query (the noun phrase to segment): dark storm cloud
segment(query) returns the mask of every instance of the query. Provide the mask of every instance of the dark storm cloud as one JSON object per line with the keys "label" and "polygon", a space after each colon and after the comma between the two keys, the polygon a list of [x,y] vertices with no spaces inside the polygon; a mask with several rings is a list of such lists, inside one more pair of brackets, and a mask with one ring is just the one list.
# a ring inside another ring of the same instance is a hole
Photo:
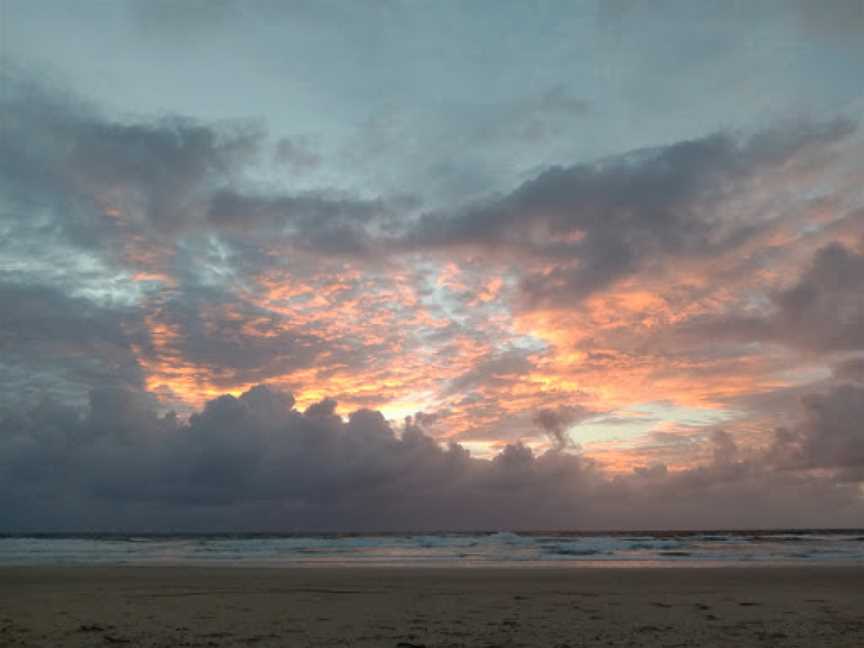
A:
{"label": "dark storm cloud", "polygon": [[[523,277],[523,292],[532,303],[565,305],[667,256],[710,254],[741,242],[754,230],[751,224],[722,222],[714,207],[763,169],[777,167],[804,150],[840,140],[854,129],[844,121],[759,134],[747,140],[720,134],[587,164],[549,168],[504,197],[494,197],[472,207],[427,213],[414,223],[417,201],[402,197],[366,200],[325,190],[295,194],[255,189],[246,176],[263,154],[284,149],[284,141],[271,146],[263,130],[246,124],[205,125],[186,118],[167,117],[152,121],[111,119],[44,83],[35,83],[12,71],[2,109],[9,117],[0,151],[1,171],[19,221],[37,206],[50,208],[57,226],[83,244],[121,240],[129,235],[120,222],[155,237],[212,230],[229,238],[243,235],[267,241],[279,240],[319,254],[365,256],[466,245],[505,250],[549,263],[551,268]],[[552,91],[543,102],[573,110],[575,98]]]}
{"label": "dark storm cloud", "polygon": [[[538,456],[521,444],[508,445],[492,460],[475,459],[456,443],[444,448],[411,423],[398,436],[378,411],[358,410],[345,421],[333,415],[332,401],[298,412],[291,396],[258,386],[238,397],[215,398],[185,423],[171,415],[158,416],[149,395],[114,389],[93,392],[89,408],[81,411],[45,402],[33,409],[10,411],[0,421],[0,497],[3,507],[2,529],[47,528],[167,528],[317,528],[321,529],[536,528],[754,526],[850,524],[863,509],[853,486],[789,469],[772,470],[764,456],[745,457],[728,435],[718,432],[712,440],[713,460],[704,466],[676,473],[659,466],[610,479],[583,457],[553,450]],[[809,465],[840,466],[845,470],[862,467],[860,416],[862,395],[840,390],[810,402],[802,428],[772,455],[813,456]]]}
{"label": "dark storm cloud", "polygon": [[804,418],[800,425],[793,428],[778,430],[776,437],[776,443],[773,454],[780,465],[792,468],[817,469],[842,469],[841,476],[854,481],[864,481],[864,386],[852,384],[839,384],[819,393],[807,395],[802,398]]}
{"label": "dark storm cloud", "polygon": [[551,440],[555,449],[560,451],[573,446],[574,442],[567,432],[567,428],[580,421],[599,414],[582,406],[563,406],[558,408],[543,408],[534,415],[533,421]]}
{"label": "dark storm cloud", "polygon": [[[287,264],[265,249],[276,242],[310,251],[311,263],[287,259],[296,275],[322,271],[316,256],[366,253],[371,244],[367,228],[380,228],[393,213],[383,202],[358,200],[324,191],[294,196],[244,191],[244,176],[269,147],[265,133],[245,124],[203,125],[195,120],[173,117],[151,120],[109,117],[45,80],[13,67],[3,70],[5,85],[0,107],[4,119],[0,150],[0,253],[9,263],[0,264],[0,279],[11,287],[1,295],[6,353],[1,360],[6,383],[31,393],[40,386],[74,391],[111,383],[140,385],[141,370],[129,346],[132,338],[146,360],[194,363],[220,385],[237,379],[247,384],[309,365],[324,345],[314,330],[296,331],[280,317],[233,294],[229,284],[253,285],[262,270]],[[144,317],[173,328],[167,358],[159,358]],[[39,293],[40,309],[37,314],[33,295],[22,309],[21,293],[11,285],[44,283],[45,288],[21,288]],[[135,305],[123,307],[99,305],[111,300]],[[216,251],[213,236],[223,239]]]}
{"label": "dark storm cloud", "polygon": [[207,221],[218,228],[249,232],[253,236],[282,235],[296,247],[323,254],[340,255],[364,255],[369,253],[375,242],[369,228],[385,226],[392,217],[392,207],[383,201],[367,201],[327,194],[322,192],[291,196],[258,195],[225,190],[212,195],[208,206]]}
{"label": "dark storm cloud", "polygon": [[[257,528],[768,526],[860,524],[862,375],[864,250],[848,242],[855,223],[825,220],[853,206],[857,156],[831,156],[851,141],[848,121],[788,125],[750,137],[711,132],[727,126],[751,129],[776,115],[855,113],[861,8],[859,0],[711,6],[681,1],[658,8],[628,0],[536,12],[489,4],[420,12],[399,2],[141,1],[49,12],[18,2],[11,55],[50,62],[116,112],[101,110],[30,70],[3,69],[0,150],[0,408],[0,527]],[[767,451],[754,451],[725,430],[702,436],[656,432],[655,444],[683,448],[660,456],[709,462],[681,472],[656,463],[612,479],[568,442],[567,426],[593,416],[605,400],[667,399],[669,408],[694,401],[684,387],[723,378],[709,406],[733,403],[757,418],[742,437],[771,416],[789,422],[791,393],[728,396],[811,366],[814,356],[835,370],[824,391],[801,399],[799,423],[788,423]],[[298,411],[292,397],[262,388],[213,400],[187,421],[162,414],[147,386],[183,408],[211,393],[269,380],[292,385],[295,372],[309,377],[304,388],[317,395],[331,385],[354,403],[408,403],[416,392],[447,401],[433,429],[451,438],[504,441],[545,431],[554,450],[540,455],[515,442],[490,461],[473,458],[459,445],[440,447],[423,429],[435,415],[416,415],[397,431],[377,412],[362,409],[343,421],[332,398]],[[642,272],[669,312],[618,314],[610,298],[608,326],[582,317],[581,300]],[[821,250],[788,288],[760,302],[763,271],[796,259],[807,240],[844,239]],[[206,121],[163,113],[165,106],[196,115],[265,115],[274,137],[257,121]],[[448,261],[472,282],[452,291],[434,283]],[[726,319],[680,323],[683,317],[730,306]],[[801,215],[805,202],[825,189],[824,213]],[[521,316],[536,307],[562,309],[546,322]],[[673,286],[693,267],[703,288]],[[89,406],[77,410],[57,403],[78,401],[93,387]],[[362,196],[329,188],[327,182],[362,188]],[[610,34],[593,34],[591,9]],[[787,345],[767,351],[753,341]],[[675,334],[689,326],[690,345]],[[499,287],[476,289],[493,276]]]}
{"label": "dark storm cloud", "polygon": [[846,380],[864,383],[864,357],[856,357],[845,360],[834,367],[834,376],[841,380]]}
{"label": "dark storm cloud", "polygon": [[39,399],[45,392],[80,399],[91,387],[110,385],[141,386],[142,376],[131,347],[136,338],[134,330],[135,311],[131,309],[103,307],[84,299],[70,297],[61,290],[48,286],[0,283],[0,384],[1,402]]}
{"label": "dark storm cloud", "polygon": [[110,118],[47,83],[34,81],[18,69],[4,71],[5,89],[0,108],[5,116],[4,136],[0,142],[0,175],[3,181],[3,198],[12,204],[6,217],[26,224],[34,210],[49,210],[56,227],[67,233],[69,241],[89,247],[130,239],[132,234],[156,237],[179,236],[226,229],[235,237],[240,231],[272,241],[274,237],[317,252],[333,254],[362,253],[370,246],[367,227],[382,227],[392,215],[392,207],[381,201],[362,200],[322,190],[297,195],[248,191],[246,174],[266,155],[289,157],[292,164],[311,162],[298,159],[297,147],[287,150],[286,139],[272,144],[262,129],[248,123],[203,124],[185,117],[163,117],[155,120]]}
{"label": "dark storm cloud", "polygon": [[507,195],[456,213],[430,213],[423,216],[414,230],[404,236],[401,244],[419,249],[471,246],[493,251],[502,250],[547,262],[552,267],[523,278],[523,290],[530,303],[564,307],[624,276],[671,256],[710,255],[739,244],[756,230],[752,224],[723,221],[717,213],[717,205],[731,197],[761,171],[779,167],[804,150],[833,143],[849,135],[855,128],[847,121],[764,133],[743,140],[723,133],[650,150],[636,152],[594,164],[550,168]]}
{"label": "dark storm cloud", "polygon": [[[117,193],[130,202],[133,211],[140,207],[148,220],[156,229],[169,231],[181,227],[196,217],[194,211],[200,192],[208,191],[210,182],[223,181],[232,170],[254,151],[258,134],[240,131],[224,133],[180,119],[165,119],[151,125],[134,124],[130,125],[98,123],[84,124],[78,132],[71,153],[64,163],[70,166],[73,184],[90,195],[98,196],[100,192]],[[122,211],[125,204],[114,206]]]}
{"label": "dark storm cloud", "polygon": [[824,350],[841,350],[864,349],[864,255],[839,244],[831,244],[818,251],[810,265],[794,287],[780,294],[777,298],[779,312],[776,319],[776,329],[784,339],[803,347]]}
{"label": "dark storm cloud", "polygon": [[[299,367],[309,366],[327,344],[310,330],[301,332],[284,324],[278,316],[227,292],[198,286],[180,294],[149,305],[153,320],[171,330],[170,352],[176,357],[197,367],[201,374],[210,376],[216,383],[229,385],[234,381],[250,383],[286,373]],[[145,357],[159,353],[148,341],[141,349]]]}
{"label": "dark storm cloud", "polygon": [[832,243],[818,250],[795,283],[790,287],[771,296],[771,311],[767,314],[744,317],[734,315],[706,318],[687,323],[683,327],[685,335],[702,339],[707,338],[778,343],[805,350],[823,353],[863,350],[864,345],[864,255],[841,243]]}
{"label": "dark storm cloud", "polygon": [[5,90],[0,109],[5,114],[4,135],[0,144],[1,171],[5,180],[4,197],[13,198],[21,219],[28,217],[27,210],[41,207],[55,210],[56,225],[81,236],[98,237],[109,230],[104,212],[114,210],[135,222],[167,233],[184,227],[197,218],[198,203],[202,195],[223,183],[253,157],[263,134],[246,126],[227,125],[219,130],[184,118],[164,118],[150,122],[125,122],[108,120],[93,108],[44,83],[33,81],[15,69],[4,71]]}

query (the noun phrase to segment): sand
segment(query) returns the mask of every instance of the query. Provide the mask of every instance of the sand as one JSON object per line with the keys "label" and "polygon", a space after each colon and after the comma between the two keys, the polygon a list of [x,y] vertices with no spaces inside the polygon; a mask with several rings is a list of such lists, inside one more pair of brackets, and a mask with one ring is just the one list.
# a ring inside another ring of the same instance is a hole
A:
{"label": "sand", "polygon": [[0,646],[203,646],[321,646],[442,647],[541,646],[545,647],[626,646],[676,647],[693,646],[864,647],[864,566],[840,567],[601,569],[296,568],[292,569],[204,568],[0,568]]}

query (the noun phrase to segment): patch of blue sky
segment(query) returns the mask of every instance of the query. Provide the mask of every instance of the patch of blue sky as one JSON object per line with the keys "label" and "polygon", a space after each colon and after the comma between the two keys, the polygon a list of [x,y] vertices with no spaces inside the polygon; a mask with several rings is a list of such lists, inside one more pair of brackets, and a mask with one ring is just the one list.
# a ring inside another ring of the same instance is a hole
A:
{"label": "patch of blue sky", "polygon": [[670,424],[691,427],[708,427],[737,418],[740,413],[730,409],[696,408],[657,401],[637,405],[589,419],[570,428],[571,437],[580,443],[622,441],[632,440],[652,432],[661,424]]}

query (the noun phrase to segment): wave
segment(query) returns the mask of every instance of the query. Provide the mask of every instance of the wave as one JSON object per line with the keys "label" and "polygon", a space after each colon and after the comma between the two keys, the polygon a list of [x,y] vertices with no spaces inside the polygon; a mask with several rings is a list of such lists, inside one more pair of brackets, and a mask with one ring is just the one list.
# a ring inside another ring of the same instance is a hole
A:
{"label": "wave", "polygon": [[481,565],[528,564],[595,564],[641,565],[686,564],[693,565],[751,563],[758,562],[786,564],[864,560],[864,536],[862,530],[835,532],[818,530],[789,532],[647,532],[631,533],[521,532],[508,531],[465,533],[381,534],[108,534],[0,535],[0,565],[134,564],[139,565],[168,565],[222,564],[239,565],[370,564],[417,565],[428,564]]}

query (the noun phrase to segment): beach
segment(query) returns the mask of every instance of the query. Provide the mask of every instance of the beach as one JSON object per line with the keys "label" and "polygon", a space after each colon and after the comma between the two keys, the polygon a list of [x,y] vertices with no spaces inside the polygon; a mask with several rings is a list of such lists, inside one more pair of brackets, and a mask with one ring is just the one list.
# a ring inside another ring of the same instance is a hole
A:
{"label": "beach", "polygon": [[379,646],[383,647],[538,646],[550,647],[615,646],[838,646],[861,647],[864,643],[864,566],[825,566],[661,568],[512,567],[508,568],[322,567],[273,568],[199,567],[0,567],[0,646],[202,646]]}

